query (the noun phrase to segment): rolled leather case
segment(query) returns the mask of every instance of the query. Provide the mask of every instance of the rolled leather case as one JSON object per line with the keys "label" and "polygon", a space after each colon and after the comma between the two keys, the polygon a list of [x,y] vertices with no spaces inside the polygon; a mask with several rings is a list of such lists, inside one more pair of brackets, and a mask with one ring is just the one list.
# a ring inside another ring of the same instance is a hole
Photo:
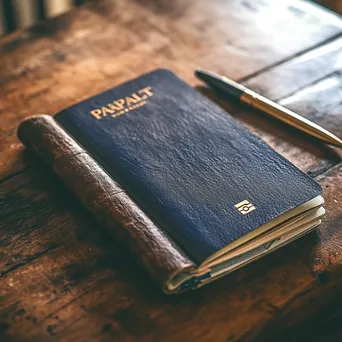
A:
{"label": "rolled leather case", "polygon": [[17,132],[18,137],[26,147],[36,152],[53,170],[62,181],[76,196],[89,211],[94,215],[98,222],[109,230],[114,237],[133,257],[147,272],[154,281],[167,293],[168,291],[167,284],[178,275],[183,272],[191,271],[195,268],[194,264],[180,249],[137,205],[116,180],[111,177],[77,141],[70,135],[49,115],[36,115],[28,118],[21,123]]}

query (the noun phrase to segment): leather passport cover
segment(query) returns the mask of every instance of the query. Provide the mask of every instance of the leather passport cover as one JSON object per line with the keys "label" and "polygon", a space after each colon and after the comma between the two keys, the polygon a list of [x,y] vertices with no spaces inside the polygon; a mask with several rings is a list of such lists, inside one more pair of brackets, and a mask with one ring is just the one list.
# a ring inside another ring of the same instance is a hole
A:
{"label": "leather passport cover", "polygon": [[159,69],[65,109],[55,117],[56,121],[83,146],[86,151],[108,172],[113,180],[138,206],[150,221],[157,226],[178,252],[183,265],[198,265],[215,252],[274,218],[319,195],[322,191],[319,185],[242,126],[219,107],[190,87],[168,70]]}

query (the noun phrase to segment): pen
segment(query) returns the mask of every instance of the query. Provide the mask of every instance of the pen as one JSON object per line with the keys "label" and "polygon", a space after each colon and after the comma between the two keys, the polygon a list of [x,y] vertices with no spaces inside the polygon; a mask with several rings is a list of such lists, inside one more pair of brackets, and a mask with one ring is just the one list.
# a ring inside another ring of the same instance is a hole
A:
{"label": "pen", "polygon": [[247,104],[280,120],[308,134],[335,146],[342,147],[342,140],[317,124],[282,106],[270,100],[234,81],[226,77],[207,71],[200,69],[196,69],[195,75],[214,89],[218,89],[231,96],[238,99],[242,102]]}

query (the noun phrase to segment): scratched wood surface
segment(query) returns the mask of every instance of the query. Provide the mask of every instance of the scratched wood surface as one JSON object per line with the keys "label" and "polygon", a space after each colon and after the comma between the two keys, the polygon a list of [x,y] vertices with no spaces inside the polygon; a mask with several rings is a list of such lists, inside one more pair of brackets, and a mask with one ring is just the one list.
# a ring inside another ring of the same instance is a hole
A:
{"label": "scratched wood surface", "polygon": [[[342,299],[342,173],[341,152],[248,108],[228,103],[200,85],[193,75],[193,70],[198,65],[227,75],[303,114],[342,137],[342,21],[338,16],[304,1],[264,1],[241,0],[223,1],[109,0],[90,3],[64,16],[48,21],[28,30],[15,33],[0,40],[0,260],[0,341],[274,341],[332,340],[341,335],[338,329]],[[156,67],[167,67],[221,105],[283,155],[322,184],[328,214],[319,229],[296,242],[200,290],[178,296],[164,296],[131,259],[36,157],[24,150],[15,135],[16,126],[25,116],[36,113],[52,114],[63,108]]]}

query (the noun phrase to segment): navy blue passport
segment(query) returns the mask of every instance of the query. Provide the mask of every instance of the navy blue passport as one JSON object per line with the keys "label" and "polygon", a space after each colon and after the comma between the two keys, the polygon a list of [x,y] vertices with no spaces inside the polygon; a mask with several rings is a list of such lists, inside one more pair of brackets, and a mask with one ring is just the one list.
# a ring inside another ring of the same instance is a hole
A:
{"label": "navy blue passport", "polygon": [[206,270],[200,280],[216,278],[306,233],[318,225],[324,212],[320,186],[312,179],[233,119],[228,113],[186,84],[169,70],[158,69],[65,109],[55,116],[56,121],[86,149],[93,157],[123,188],[141,209],[199,269]]}

